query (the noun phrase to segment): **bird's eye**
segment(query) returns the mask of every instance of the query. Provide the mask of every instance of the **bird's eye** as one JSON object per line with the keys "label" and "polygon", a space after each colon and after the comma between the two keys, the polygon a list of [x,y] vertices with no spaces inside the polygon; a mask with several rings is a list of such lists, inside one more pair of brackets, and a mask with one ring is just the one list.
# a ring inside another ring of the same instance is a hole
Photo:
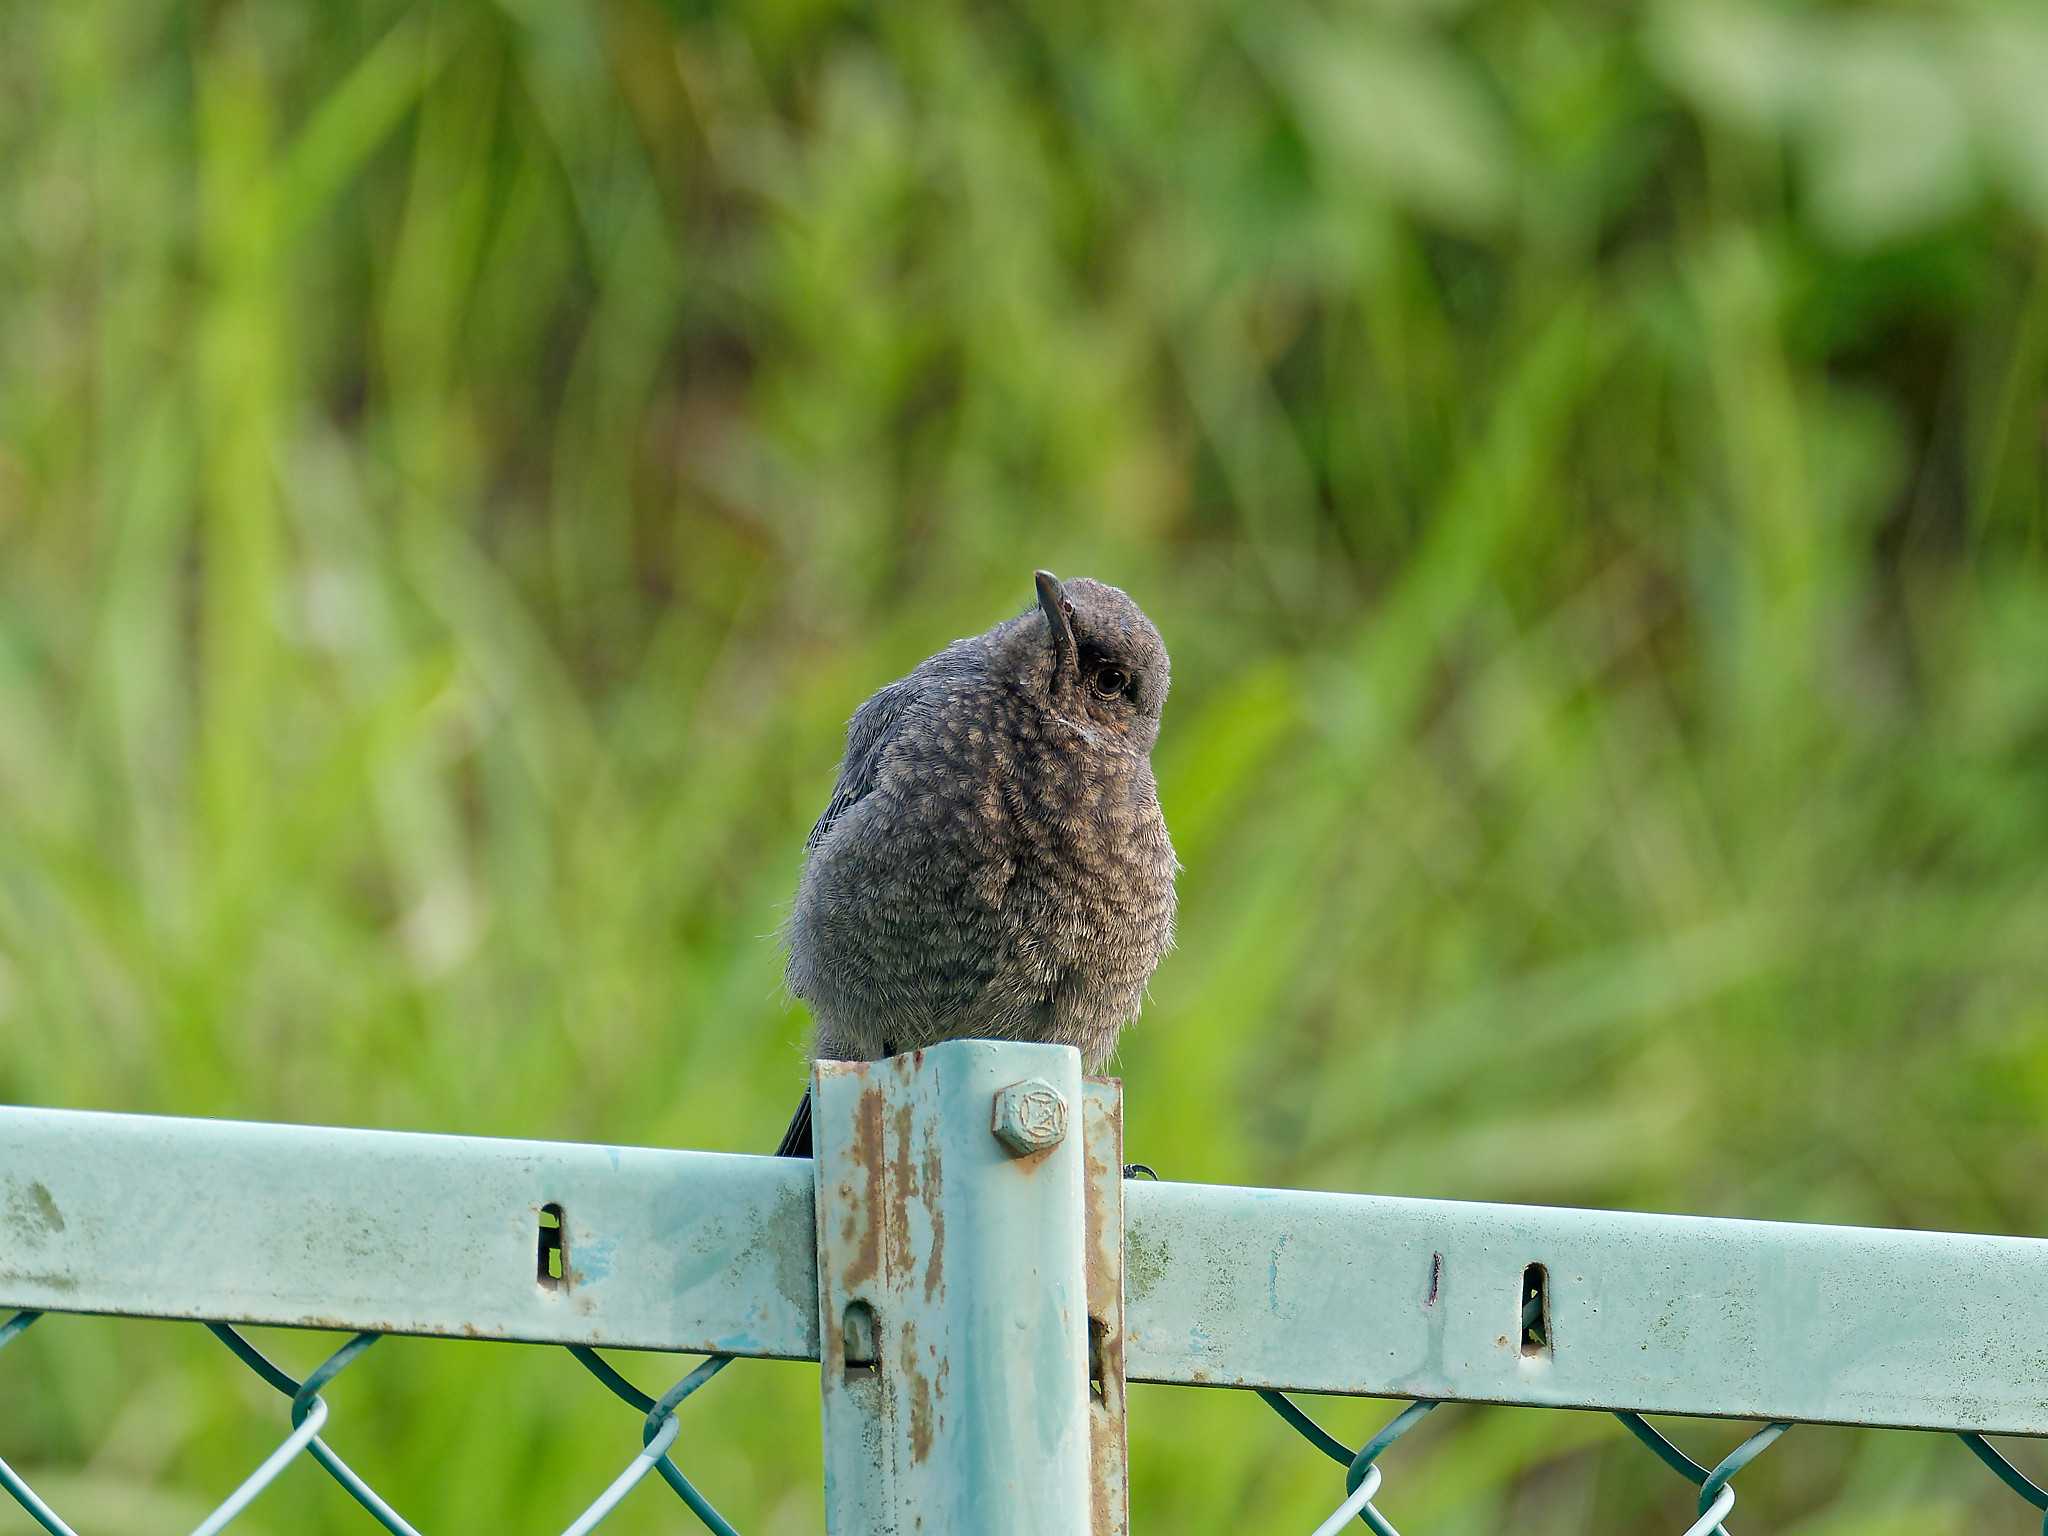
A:
{"label": "bird's eye", "polygon": [[1107,664],[1098,668],[1093,674],[1092,685],[1095,691],[1105,699],[1113,698],[1123,693],[1128,683],[1128,676],[1124,669],[1113,664]]}

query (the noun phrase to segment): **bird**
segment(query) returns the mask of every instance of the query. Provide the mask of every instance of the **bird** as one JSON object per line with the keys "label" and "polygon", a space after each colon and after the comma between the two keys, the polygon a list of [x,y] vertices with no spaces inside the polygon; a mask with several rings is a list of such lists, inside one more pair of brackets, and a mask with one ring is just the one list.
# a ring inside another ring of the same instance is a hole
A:
{"label": "bird", "polygon": [[[815,1059],[874,1060],[962,1037],[1072,1044],[1092,1073],[1112,1054],[1122,1026],[1138,1016],[1151,975],[1174,939],[1177,865],[1150,764],[1170,683],[1169,655],[1154,624],[1123,590],[1089,578],[1061,579],[1035,571],[1036,602],[981,634],[957,640],[869,698],[851,717],[832,795],[809,835],[787,935],[787,987],[813,1014]],[[778,1148],[778,1156],[811,1156],[811,1104],[806,1092]]]}

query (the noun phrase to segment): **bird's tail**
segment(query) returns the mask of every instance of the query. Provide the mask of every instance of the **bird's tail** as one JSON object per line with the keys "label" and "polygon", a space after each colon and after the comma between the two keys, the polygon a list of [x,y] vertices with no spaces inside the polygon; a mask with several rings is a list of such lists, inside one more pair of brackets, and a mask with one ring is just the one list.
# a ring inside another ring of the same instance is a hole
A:
{"label": "bird's tail", "polygon": [[783,1135],[775,1155],[783,1157],[809,1158],[813,1156],[812,1123],[812,1110],[810,1094],[807,1088]]}

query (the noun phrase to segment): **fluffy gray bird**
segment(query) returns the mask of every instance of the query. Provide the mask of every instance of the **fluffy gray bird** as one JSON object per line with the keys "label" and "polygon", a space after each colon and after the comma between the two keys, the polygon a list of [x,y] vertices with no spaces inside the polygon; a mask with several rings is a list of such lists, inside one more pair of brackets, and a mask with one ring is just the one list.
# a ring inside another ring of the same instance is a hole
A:
{"label": "fluffy gray bird", "polygon": [[[978,636],[957,641],[872,697],[853,715],[834,793],[811,833],[789,930],[788,986],[813,1010],[817,1058],[873,1059],[964,1036],[1074,1044],[1091,1072],[1110,1055],[1121,1027],[1138,1013],[1147,981],[1173,936],[1176,866],[1149,762],[1169,684],[1169,658],[1154,625],[1123,591],[1085,577],[1066,582],[1037,571],[1037,605]],[[806,1094],[778,1150],[783,1155],[811,1155],[810,1103]]]}

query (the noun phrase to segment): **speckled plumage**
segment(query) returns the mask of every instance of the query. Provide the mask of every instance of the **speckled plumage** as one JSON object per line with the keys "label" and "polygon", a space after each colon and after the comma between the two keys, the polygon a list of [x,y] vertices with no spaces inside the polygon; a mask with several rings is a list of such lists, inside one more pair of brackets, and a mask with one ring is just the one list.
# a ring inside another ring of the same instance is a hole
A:
{"label": "speckled plumage", "polygon": [[[1155,628],[1126,593],[1087,578],[1061,583],[1040,572],[1038,606],[975,637],[957,641],[869,699],[852,718],[835,792],[810,837],[789,931],[788,984],[814,1013],[817,1057],[870,1059],[960,1037],[1038,1040],[1078,1046],[1088,1070],[1100,1068],[1141,998],[1173,931],[1175,863],[1149,761],[1169,683],[1169,660]],[[802,1110],[790,1130],[807,1144],[809,1120]]]}

